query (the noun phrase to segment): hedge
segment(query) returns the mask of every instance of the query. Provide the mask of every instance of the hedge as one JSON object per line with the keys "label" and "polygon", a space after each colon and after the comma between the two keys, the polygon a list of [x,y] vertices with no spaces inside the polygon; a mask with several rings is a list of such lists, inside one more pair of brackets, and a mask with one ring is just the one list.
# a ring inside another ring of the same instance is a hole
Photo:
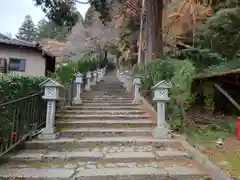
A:
{"label": "hedge", "polygon": [[1,74],[0,75],[0,104],[26,96],[40,91],[41,89],[38,85],[46,79],[46,77],[40,77],[21,75]]}

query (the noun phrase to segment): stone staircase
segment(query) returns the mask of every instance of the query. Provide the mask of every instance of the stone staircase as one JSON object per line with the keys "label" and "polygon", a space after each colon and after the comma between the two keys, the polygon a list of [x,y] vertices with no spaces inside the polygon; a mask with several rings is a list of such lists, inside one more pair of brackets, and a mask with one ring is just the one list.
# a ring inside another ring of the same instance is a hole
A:
{"label": "stone staircase", "polygon": [[2,159],[0,161],[4,162],[0,168],[0,179],[52,180],[114,180],[168,180],[172,179],[181,180],[198,180],[203,179],[206,175],[198,165],[184,149],[179,141],[172,139],[154,139],[152,136],[153,129],[156,125],[151,116],[143,109],[141,105],[132,104],[132,95],[126,92],[121,83],[111,74],[104,78],[104,81],[92,87],[92,91],[84,92],[82,96],[83,103],[75,105],[70,108],[56,114],[56,123],[57,131],[60,135],[60,139],[54,140],[44,141],[36,139],[25,142],[23,151],[10,153]]}

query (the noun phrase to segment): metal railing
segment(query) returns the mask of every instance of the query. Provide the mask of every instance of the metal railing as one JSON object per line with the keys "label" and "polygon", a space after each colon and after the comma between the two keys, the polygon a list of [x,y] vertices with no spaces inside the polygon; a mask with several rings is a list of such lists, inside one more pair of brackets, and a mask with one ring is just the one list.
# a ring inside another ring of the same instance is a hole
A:
{"label": "metal railing", "polygon": [[8,152],[12,149],[17,145],[23,141],[30,135],[35,132],[41,129],[45,125],[46,111],[46,101],[42,99],[43,91],[38,93],[34,94],[21,98],[8,102],[0,104],[0,156],[2,156]]}

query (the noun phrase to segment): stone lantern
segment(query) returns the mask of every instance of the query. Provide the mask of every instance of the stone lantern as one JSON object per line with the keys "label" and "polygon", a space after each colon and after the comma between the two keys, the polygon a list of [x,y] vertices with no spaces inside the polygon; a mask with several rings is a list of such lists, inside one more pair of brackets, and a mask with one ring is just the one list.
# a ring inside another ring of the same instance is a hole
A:
{"label": "stone lantern", "polygon": [[55,116],[56,106],[56,102],[59,98],[59,89],[62,88],[63,88],[63,86],[50,78],[49,78],[40,84],[40,86],[44,88],[44,95],[42,98],[46,100],[47,100],[47,104],[46,119],[46,125],[42,132],[39,136],[40,139],[47,140],[53,140],[57,138],[58,134],[56,133],[55,132]]}
{"label": "stone lantern", "polygon": [[170,99],[168,95],[168,90],[172,87],[171,84],[164,80],[159,82],[154,86],[152,88],[153,92],[154,90],[154,95],[153,100],[157,102],[157,126],[155,130],[154,135],[157,138],[163,138],[161,139],[169,138],[169,130],[167,122],[166,124],[165,108],[166,102]]}
{"label": "stone lantern", "polygon": [[90,71],[88,72],[87,72],[86,76],[87,82],[85,88],[85,90],[90,91],[91,89],[91,79],[92,75]]}
{"label": "stone lantern", "polygon": [[134,90],[134,98],[133,103],[139,103],[140,101],[140,93],[141,81],[141,77],[139,76],[135,76],[133,80]]}
{"label": "stone lantern", "polygon": [[76,75],[76,78],[74,82],[75,82],[76,86],[76,96],[75,96],[73,101],[75,105],[76,104],[80,104],[82,103],[81,96],[81,90],[82,92],[81,88],[83,83],[83,73],[82,75],[79,71]]}

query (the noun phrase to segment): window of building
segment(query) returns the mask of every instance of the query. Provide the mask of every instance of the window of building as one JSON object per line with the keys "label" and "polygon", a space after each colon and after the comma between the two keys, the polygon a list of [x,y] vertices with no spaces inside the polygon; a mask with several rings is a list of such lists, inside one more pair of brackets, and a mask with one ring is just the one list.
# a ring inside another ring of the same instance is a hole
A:
{"label": "window of building", "polygon": [[10,58],[9,61],[9,71],[17,71],[24,72],[25,70],[25,68],[26,60],[24,59]]}

